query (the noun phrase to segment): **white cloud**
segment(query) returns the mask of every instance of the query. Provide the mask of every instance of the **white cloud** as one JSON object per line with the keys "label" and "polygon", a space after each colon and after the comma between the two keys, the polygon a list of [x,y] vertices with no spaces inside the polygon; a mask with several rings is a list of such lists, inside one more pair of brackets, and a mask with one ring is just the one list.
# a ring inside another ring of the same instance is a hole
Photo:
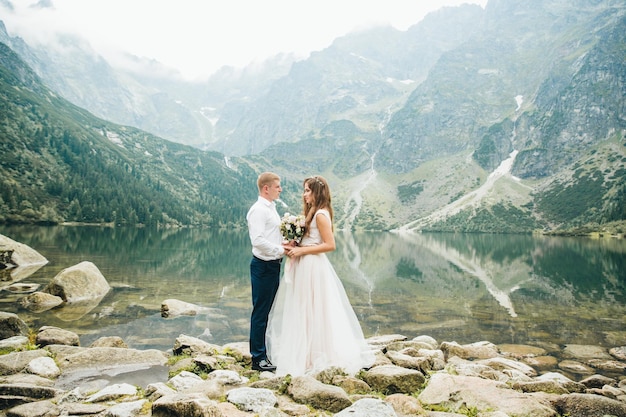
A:
{"label": "white cloud", "polygon": [[38,4],[33,0],[13,0],[14,11],[9,11],[4,0],[0,4],[0,12],[10,34],[22,36],[29,42],[46,42],[57,32],[80,34],[88,40],[95,49],[106,55],[108,51],[123,50],[141,57],[152,58],[178,69],[187,77],[206,76],[225,64],[240,67],[282,52],[293,52],[306,56],[309,52],[327,47],[336,38],[357,29],[375,25],[390,24],[402,31],[419,22],[426,13],[447,5],[453,6],[465,3],[486,4],[487,0],[441,0],[435,1],[413,0],[320,0],[314,1],[274,0],[230,0],[226,1],[196,0],[88,0],[47,0]]}

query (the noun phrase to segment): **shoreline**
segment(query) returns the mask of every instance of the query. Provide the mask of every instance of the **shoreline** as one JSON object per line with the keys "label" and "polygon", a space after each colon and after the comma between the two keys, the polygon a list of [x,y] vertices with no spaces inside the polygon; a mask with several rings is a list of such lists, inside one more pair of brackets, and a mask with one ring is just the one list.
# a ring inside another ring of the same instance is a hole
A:
{"label": "shoreline", "polygon": [[[488,416],[589,416],[590,410],[605,410],[607,414],[626,416],[626,346],[609,349],[586,345],[567,345],[563,351],[568,359],[559,362],[541,347],[526,345],[497,345],[484,341],[461,345],[455,342],[438,341],[425,335],[412,338],[397,334],[366,338],[377,359],[371,367],[349,376],[337,368],[330,368],[314,375],[278,377],[272,373],[252,371],[247,341],[215,345],[191,336],[180,335],[168,351],[128,348],[120,337],[101,337],[87,347],[81,347],[79,335],[60,328],[43,326],[36,332],[22,328],[22,333],[0,341],[4,354],[0,356],[0,398],[7,416],[32,416],[34,408],[43,406],[70,415],[82,407],[97,408],[102,415],[117,415],[113,411],[121,407],[136,407],[131,416],[165,416],[162,406],[169,410],[194,408],[211,409],[213,413],[200,415],[229,417],[260,416],[344,416],[444,416],[448,415]],[[370,413],[380,407],[380,414],[359,414],[359,406]],[[45,394],[33,399],[32,390],[44,390]],[[12,400],[5,394],[11,391]]]}

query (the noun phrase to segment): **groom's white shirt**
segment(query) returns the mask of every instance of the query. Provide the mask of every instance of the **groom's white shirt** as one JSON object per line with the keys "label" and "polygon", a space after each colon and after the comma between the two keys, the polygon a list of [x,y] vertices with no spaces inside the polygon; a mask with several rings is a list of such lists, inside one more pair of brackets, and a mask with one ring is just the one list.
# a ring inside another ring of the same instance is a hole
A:
{"label": "groom's white shirt", "polygon": [[252,205],[246,216],[253,255],[258,258],[266,261],[280,259],[284,253],[284,249],[282,246],[282,236],[280,230],[280,217],[276,209],[275,203],[259,196],[257,202]]}

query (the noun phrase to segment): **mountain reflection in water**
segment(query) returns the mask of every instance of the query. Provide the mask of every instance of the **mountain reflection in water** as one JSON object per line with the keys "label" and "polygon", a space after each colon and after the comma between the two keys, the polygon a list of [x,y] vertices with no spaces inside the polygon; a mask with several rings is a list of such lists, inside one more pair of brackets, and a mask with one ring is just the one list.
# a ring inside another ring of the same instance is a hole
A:
{"label": "mountain reflection in water", "polygon": [[[337,250],[328,255],[343,282],[366,335],[402,334],[410,338],[426,333],[440,341],[467,343],[486,340],[496,343],[521,343],[537,345],[594,344],[609,347],[626,345],[626,244],[625,240],[552,237],[520,235],[407,233],[352,233],[337,231]],[[82,227],[2,226],[0,233],[35,249],[51,262],[28,275],[18,277],[20,283],[46,285],[60,270],[83,261],[92,261],[114,289],[96,305],[69,305],[42,312],[32,312],[20,306],[19,300],[25,294],[8,290],[14,279],[4,274],[0,299],[2,311],[17,313],[33,330],[48,324],[79,333],[83,347],[102,336],[120,335],[130,347],[169,350],[179,334],[188,334],[218,344],[247,340],[249,317],[251,307],[249,281],[250,246],[246,230],[168,229]],[[207,308],[200,315],[165,319],[160,316],[161,302],[167,299],[177,299]]]}

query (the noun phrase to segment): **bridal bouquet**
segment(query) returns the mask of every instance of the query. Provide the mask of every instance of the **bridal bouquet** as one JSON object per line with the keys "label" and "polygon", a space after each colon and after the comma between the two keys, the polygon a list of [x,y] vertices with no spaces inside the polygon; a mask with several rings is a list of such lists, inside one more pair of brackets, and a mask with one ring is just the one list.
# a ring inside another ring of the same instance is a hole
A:
{"label": "bridal bouquet", "polygon": [[305,232],[305,217],[302,215],[293,215],[289,213],[285,213],[281,220],[280,229],[282,235],[284,240],[288,242],[290,241],[294,241],[299,244]]}

